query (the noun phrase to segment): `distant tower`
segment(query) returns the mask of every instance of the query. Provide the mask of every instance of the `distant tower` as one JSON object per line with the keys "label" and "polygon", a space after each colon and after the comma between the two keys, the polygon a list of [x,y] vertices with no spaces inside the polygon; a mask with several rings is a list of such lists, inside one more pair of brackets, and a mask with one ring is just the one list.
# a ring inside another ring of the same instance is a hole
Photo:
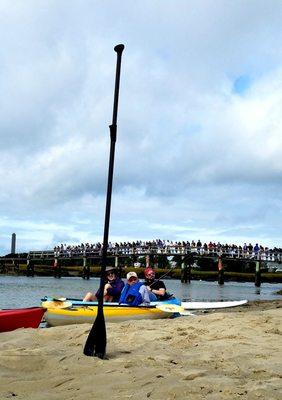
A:
{"label": "distant tower", "polygon": [[12,234],[11,243],[11,254],[15,254],[16,250],[16,234],[14,233]]}

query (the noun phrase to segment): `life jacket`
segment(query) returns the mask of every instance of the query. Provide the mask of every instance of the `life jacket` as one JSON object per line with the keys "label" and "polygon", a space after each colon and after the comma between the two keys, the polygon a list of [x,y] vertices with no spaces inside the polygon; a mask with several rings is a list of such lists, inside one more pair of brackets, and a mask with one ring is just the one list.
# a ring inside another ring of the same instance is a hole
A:
{"label": "life jacket", "polygon": [[133,285],[129,285],[128,282],[123,289],[120,298],[119,303],[128,304],[131,306],[136,306],[140,305],[143,301],[143,299],[139,291],[140,287],[145,284],[142,282],[137,282]]}
{"label": "life jacket", "polygon": [[[106,300],[105,296],[104,299],[106,301],[114,302],[118,302],[120,297],[120,294],[124,286],[124,283],[118,276],[115,280],[111,281],[106,280],[105,284],[106,283],[110,283],[111,287],[108,291],[107,294],[109,296],[113,298],[110,300]],[[95,295],[98,300],[101,296],[100,286]]]}

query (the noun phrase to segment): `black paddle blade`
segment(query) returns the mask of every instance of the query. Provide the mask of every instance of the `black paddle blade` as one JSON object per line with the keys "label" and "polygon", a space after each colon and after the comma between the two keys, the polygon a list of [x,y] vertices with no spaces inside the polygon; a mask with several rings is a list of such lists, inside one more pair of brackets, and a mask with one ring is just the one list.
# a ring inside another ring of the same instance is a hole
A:
{"label": "black paddle blade", "polygon": [[106,346],[106,329],[104,316],[103,312],[98,312],[97,316],[90,331],[84,347],[83,353],[87,356],[94,356],[103,359],[105,358]]}

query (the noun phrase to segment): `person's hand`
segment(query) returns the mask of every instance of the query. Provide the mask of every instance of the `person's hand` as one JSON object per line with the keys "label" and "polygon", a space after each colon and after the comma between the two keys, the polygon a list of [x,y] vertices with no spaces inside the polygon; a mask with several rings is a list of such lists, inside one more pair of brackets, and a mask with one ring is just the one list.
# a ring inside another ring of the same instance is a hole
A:
{"label": "person's hand", "polygon": [[108,289],[112,288],[112,286],[108,283],[106,283],[104,287],[104,297],[107,293]]}
{"label": "person's hand", "polygon": [[152,291],[151,287],[150,286],[146,286],[148,291]]}

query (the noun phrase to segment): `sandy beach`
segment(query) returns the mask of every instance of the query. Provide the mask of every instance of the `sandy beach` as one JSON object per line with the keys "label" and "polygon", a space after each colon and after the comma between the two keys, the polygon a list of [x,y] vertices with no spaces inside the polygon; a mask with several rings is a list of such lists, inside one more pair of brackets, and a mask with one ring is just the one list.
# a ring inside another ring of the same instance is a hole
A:
{"label": "sandy beach", "polygon": [[108,343],[106,360],[83,356],[82,349],[91,325],[76,325],[45,329],[22,329],[0,335],[0,399],[46,399],[50,400],[75,399],[160,399],[164,400],[177,399],[281,399],[282,355],[282,343],[281,339],[282,325],[282,300],[274,301],[254,302],[242,307],[216,312],[202,313],[196,316],[151,322],[137,321],[107,324]]}

